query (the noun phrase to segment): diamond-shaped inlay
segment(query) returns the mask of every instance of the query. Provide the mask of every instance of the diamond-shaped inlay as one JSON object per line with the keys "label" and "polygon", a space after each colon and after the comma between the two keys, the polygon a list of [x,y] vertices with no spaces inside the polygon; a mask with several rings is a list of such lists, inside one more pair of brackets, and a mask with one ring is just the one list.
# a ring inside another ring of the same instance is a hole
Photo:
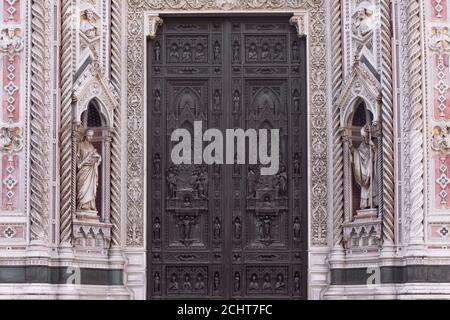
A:
{"label": "diamond-shaped inlay", "polygon": [[16,90],[17,92],[18,88],[12,81],[10,82],[9,82],[7,86],[6,85],[5,89],[11,96]]}
{"label": "diamond-shaped inlay", "polygon": [[12,192],[11,190],[6,193],[7,198],[11,200],[13,199],[15,195],[14,192]]}
{"label": "diamond-shaped inlay", "polygon": [[447,227],[446,228],[445,226],[441,228],[439,232],[442,235],[440,236],[447,237],[450,232]]}
{"label": "diamond-shaped inlay", "polygon": [[16,69],[14,65],[13,64],[9,64],[8,67],[8,72],[13,73]]}
{"label": "diamond-shaped inlay", "polygon": [[445,189],[450,182],[449,178],[444,174],[442,174],[438,180],[437,179],[437,183],[442,187],[440,188]]}
{"label": "diamond-shaped inlay", "polygon": [[17,184],[17,180],[11,175],[10,175],[2,182],[10,189],[11,189]]}
{"label": "diamond-shaped inlay", "polygon": [[439,194],[439,195],[442,199],[446,199],[448,195],[448,193],[444,188]]}
{"label": "diamond-shaped inlay", "polygon": [[13,228],[9,226],[9,227],[5,229],[3,233],[4,233],[5,237],[10,239],[13,238],[16,233],[14,229]]}

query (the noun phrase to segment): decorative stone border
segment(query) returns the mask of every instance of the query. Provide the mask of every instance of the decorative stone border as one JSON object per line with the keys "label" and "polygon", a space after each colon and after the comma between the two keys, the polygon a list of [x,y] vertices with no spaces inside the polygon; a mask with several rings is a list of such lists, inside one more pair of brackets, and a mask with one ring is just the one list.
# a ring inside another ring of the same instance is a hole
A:
{"label": "decorative stone border", "polygon": [[310,134],[309,174],[310,246],[319,247],[326,247],[328,243],[327,208],[329,191],[327,183],[328,169],[327,163],[328,155],[327,115],[326,111],[326,86],[325,17],[326,3],[322,0],[246,0],[238,1],[220,0],[210,1],[188,0],[175,1],[163,0],[128,0],[128,54],[127,69],[128,104],[127,183],[128,194],[127,199],[126,246],[138,248],[145,246],[145,160],[143,156],[146,148],[145,143],[146,59],[146,39],[155,28],[155,15],[167,13],[182,13],[191,15],[198,13],[232,13],[252,12],[264,14],[281,13],[292,13],[296,18],[291,20],[299,32],[303,30],[308,34],[309,96],[308,94]]}

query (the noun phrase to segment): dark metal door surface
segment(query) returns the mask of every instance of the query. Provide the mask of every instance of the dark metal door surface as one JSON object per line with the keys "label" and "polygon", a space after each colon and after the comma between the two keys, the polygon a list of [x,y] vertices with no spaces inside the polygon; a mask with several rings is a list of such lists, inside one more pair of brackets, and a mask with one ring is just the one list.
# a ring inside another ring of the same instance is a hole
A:
{"label": "dark metal door surface", "polygon": [[[231,18],[189,18],[165,17],[163,26],[155,40],[149,40],[147,125],[148,133],[148,297],[152,299],[255,298],[261,299],[287,298],[306,299],[307,261],[307,166],[306,40],[298,38],[294,28],[289,25],[289,17]],[[262,176],[258,165],[189,165],[175,166],[171,161],[172,142],[171,135],[175,129],[184,128],[193,133],[194,121],[202,121],[204,130],[215,127],[225,133],[225,129],[280,129],[280,172],[274,176]]]}

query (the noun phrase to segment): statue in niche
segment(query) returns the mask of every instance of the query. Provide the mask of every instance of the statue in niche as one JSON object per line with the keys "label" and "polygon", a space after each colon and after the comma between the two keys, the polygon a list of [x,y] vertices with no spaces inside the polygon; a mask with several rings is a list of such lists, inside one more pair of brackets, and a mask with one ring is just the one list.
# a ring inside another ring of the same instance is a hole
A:
{"label": "statue in niche", "polygon": [[156,175],[160,175],[161,173],[161,160],[160,155],[159,153],[155,153],[153,157],[153,166],[154,174]]}
{"label": "statue in niche", "polygon": [[234,279],[234,292],[238,292],[240,291],[241,281],[240,274],[239,272],[235,272]]}
{"label": "statue in niche", "polygon": [[173,273],[171,276],[171,277],[168,288],[169,290],[174,291],[179,290],[179,287],[178,278],[177,274]]}
{"label": "statue in niche", "polygon": [[256,195],[257,180],[258,180],[257,176],[253,167],[249,167],[249,171],[247,176],[248,190],[248,197],[252,197],[255,198],[257,194]]}
{"label": "statue in niche", "polygon": [[233,44],[233,61],[235,61],[235,62],[240,60],[240,45],[238,41],[235,41]]}
{"label": "statue in niche", "polygon": [[195,218],[185,215],[181,220],[179,226],[180,224],[181,230],[181,239],[184,241],[191,239],[192,226],[193,226]]}
{"label": "statue in niche", "polygon": [[298,61],[299,59],[299,46],[297,42],[298,41],[294,41],[292,45],[292,58],[294,61]]}
{"label": "statue in niche", "polygon": [[157,89],[154,94],[154,111],[158,113],[161,112],[161,94],[159,90]]}
{"label": "statue in niche", "polygon": [[371,22],[373,14],[373,11],[369,9],[365,8],[361,8],[356,11],[356,12],[353,17],[352,29],[353,35],[359,38],[365,38],[372,30],[372,22]]}
{"label": "statue in niche", "polygon": [[258,60],[258,58],[257,47],[255,43],[252,43],[250,46],[248,54],[248,60],[253,61]]}
{"label": "statue in niche", "polygon": [[199,199],[200,198],[207,199],[207,195],[208,181],[207,171],[206,167],[202,167],[193,173],[194,175],[195,183],[194,181],[194,186],[197,191]]}
{"label": "statue in niche", "polygon": [[194,54],[194,57],[195,61],[204,61],[205,59],[205,52],[203,44],[199,43],[198,42],[196,50]]}
{"label": "statue in niche", "polygon": [[161,222],[159,218],[157,216],[154,220],[153,229],[153,234],[154,240],[160,240],[161,238]]}
{"label": "statue in niche", "polygon": [[216,216],[214,223],[213,232],[214,240],[216,240],[216,241],[221,239],[221,222],[219,218],[217,217]]}
{"label": "statue in niche", "polygon": [[185,290],[190,290],[192,289],[191,278],[190,280],[190,275],[186,273],[184,277],[183,288]]}
{"label": "statue in niche", "polygon": [[298,176],[302,175],[301,174],[301,158],[300,153],[295,153],[294,156],[293,162],[294,174]]}
{"label": "statue in niche", "polygon": [[101,162],[101,156],[93,145],[92,142],[94,135],[94,131],[90,130],[87,130],[83,141],[78,144],[77,157],[77,165],[78,169],[77,178],[77,196],[78,210],[83,211],[97,211],[96,206],[96,200],[98,184],[98,168]]}
{"label": "statue in niche", "polygon": [[172,43],[169,53],[169,57],[171,61],[179,61],[180,58],[178,45],[176,43]]}
{"label": "statue in niche", "polygon": [[154,53],[154,58],[156,62],[159,62],[161,59],[161,46],[159,41],[157,41],[155,42]]}
{"label": "statue in niche", "polygon": [[233,100],[234,110],[233,108],[234,113],[239,113],[240,109],[240,94],[238,90],[235,90],[233,98]]}
{"label": "statue in niche", "polygon": [[360,208],[361,210],[377,208],[378,204],[377,175],[377,166],[376,164],[377,148],[372,140],[371,133],[371,129],[368,124],[361,129],[362,142],[357,149],[352,148],[353,154],[352,159],[354,171],[354,176],[357,183],[360,187],[361,191],[360,199],[361,197]]}
{"label": "statue in niche", "polygon": [[258,231],[260,239],[265,240],[270,240],[271,238],[271,226],[272,222],[270,217],[267,215],[265,216],[259,220],[258,225]]}
{"label": "statue in niche", "polygon": [[177,188],[177,183],[178,183],[177,179],[177,175],[174,167],[172,165],[168,170],[166,179],[168,192],[169,198],[176,198]]}
{"label": "statue in niche", "polygon": [[300,292],[301,285],[300,282],[300,274],[299,272],[295,272],[294,277],[294,292]]}
{"label": "statue in niche", "polygon": [[280,170],[276,177],[277,181],[276,183],[276,187],[278,194],[279,197],[286,197],[288,194],[288,180],[287,176],[286,167],[285,166],[281,166]]}
{"label": "statue in niche", "polygon": [[218,41],[216,41],[214,45],[214,50],[213,48],[214,55],[213,53],[214,59],[215,61],[220,60],[221,53],[221,49],[220,45]]}
{"label": "statue in niche", "polygon": [[262,46],[262,50],[261,55],[262,60],[269,60],[270,58],[270,47],[268,43],[264,43]]}
{"label": "statue in niche", "polygon": [[219,272],[215,272],[213,282],[213,287],[214,291],[218,291],[220,288],[220,277]]}
{"label": "statue in niche", "polygon": [[189,196],[185,196],[184,199],[183,205],[185,208],[189,208],[192,207],[192,202],[190,197]]}
{"label": "statue in niche", "polygon": [[295,240],[299,240],[301,235],[301,225],[299,217],[296,217],[294,221],[293,230],[294,238]]}
{"label": "statue in niche", "polygon": [[296,89],[293,94],[294,110],[297,112],[301,111],[300,110],[300,95],[298,90]]}
{"label": "statue in niche", "polygon": [[264,291],[269,291],[273,289],[271,281],[271,278],[269,273],[266,273],[264,277],[263,288]]}
{"label": "statue in niche", "polygon": [[195,290],[198,291],[204,290],[206,286],[205,287],[205,283],[203,279],[203,274],[199,273],[197,276],[195,287]]}
{"label": "statue in niche", "polygon": [[274,60],[283,60],[283,48],[282,44],[278,42],[279,43],[276,43],[274,51]]}
{"label": "statue in niche", "polygon": [[156,293],[161,291],[161,280],[159,272],[155,272],[154,277],[154,292]]}
{"label": "statue in niche", "polygon": [[215,90],[214,97],[213,96],[213,101],[214,111],[217,111],[221,109],[221,97],[220,92],[219,90]]}
{"label": "statue in niche", "polygon": [[88,39],[92,39],[98,36],[98,31],[97,22],[93,11],[89,9],[86,9],[83,14],[81,21],[80,30]]}
{"label": "statue in niche", "polygon": [[239,217],[236,217],[233,224],[233,234],[235,239],[240,240],[241,238],[242,226],[241,221]]}
{"label": "statue in niche", "polygon": [[187,42],[184,46],[182,56],[182,61],[187,62],[191,61],[192,59],[192,52],[191,45],[188,43]]}
{"label": "statue in niche", "polygon": [[277,280],[275,286],[275,290],[284,290],[286,288],[286,284],[284,280],[284,277],[281,273],[277,275]]}
{"label": "statue in niche", "polygon": [[255,274],[252,274],[249,285],[249,290],[253,291],[258,290],[259,290],[258,276],[254,273]]}

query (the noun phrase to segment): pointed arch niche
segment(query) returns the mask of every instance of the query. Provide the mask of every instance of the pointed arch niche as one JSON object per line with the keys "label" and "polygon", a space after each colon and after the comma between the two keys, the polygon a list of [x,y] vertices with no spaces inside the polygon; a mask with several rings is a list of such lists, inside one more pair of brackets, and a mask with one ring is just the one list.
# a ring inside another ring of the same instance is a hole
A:
{"label": "pointed arch niche", "polygon": [[[338,105],[340,109],[340,121],[342,140],[344,203],[344,222],[342,229],[344,236],[344,245],[348,253],[366,252],[379,247],[381,241],[382,215],[381,202],[382,204],[382,177],[380,168],[382,163],[382,141],[380,112],[381,104],[379,82],[357,62],[354,67],[352,76],[344,86]],[[362,168],[368,165],[372,167],[366,171],[370,173],[370,188],[362,188],[361,183]],[[369,159],[360,166],[360,152],[364,152],[364,146]]]}
{"label": "pointed arch niche", "polygon": [[76,218],[73,222],[73,233],[75,241],[75,248],[83,251],[107,253],[110,246],[112,225],[110,204],[111,190],[111,138],[114,126],[113,120],[114,109],[118,107],[118,98],[114,90],[102,76],[98,64],[94,62],[81,74],[76,83],[73,98],[72,170],[73,181],[77,182],[77,155],[79,143],[83,141],[88,131],[93,131],[93,136],[91,142],[102,160],[98,168],[98,182],[96,202],[96,212],[87,213],[78,209],[77,197],[78,191],[75,183],[72,201],[72,215]]}

